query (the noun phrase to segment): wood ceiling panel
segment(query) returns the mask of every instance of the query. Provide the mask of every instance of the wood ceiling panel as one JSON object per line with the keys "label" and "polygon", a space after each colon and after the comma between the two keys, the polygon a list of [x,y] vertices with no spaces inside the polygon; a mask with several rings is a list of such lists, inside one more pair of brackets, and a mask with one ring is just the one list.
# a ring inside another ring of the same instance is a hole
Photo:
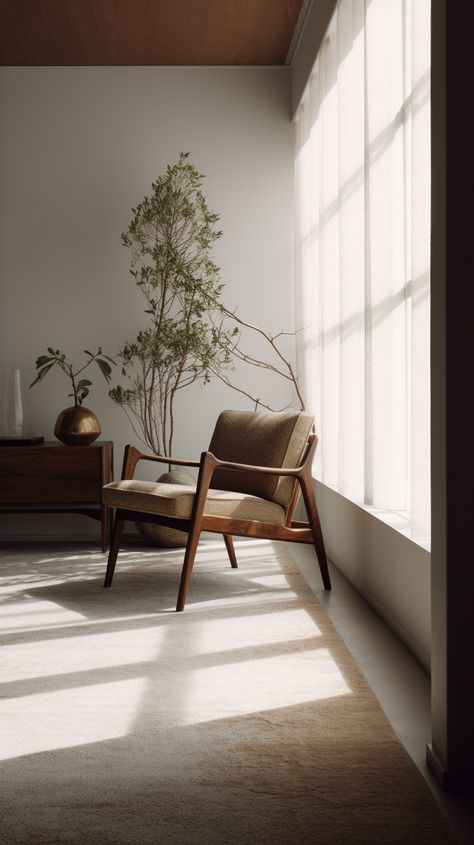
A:
{"label": "wood ceiling panel", "polygon": [[303,0],[0,0],[0,65],[284,65]]}

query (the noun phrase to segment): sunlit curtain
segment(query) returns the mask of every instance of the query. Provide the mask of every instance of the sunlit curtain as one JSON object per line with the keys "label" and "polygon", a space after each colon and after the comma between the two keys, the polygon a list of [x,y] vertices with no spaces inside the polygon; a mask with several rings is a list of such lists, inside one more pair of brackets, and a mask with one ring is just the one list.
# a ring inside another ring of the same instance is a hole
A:
{"label": "sunlit curtain", "polygon": [[429,315],[430,193],[430,0],[340,0],[322,46],[296,118],[298,356],[308,407],[315,413],[320,441],[317,476],[349,498],[379,508],[403,512],[411,520],[412,536],[428,540],[430,526],[429,463]]}

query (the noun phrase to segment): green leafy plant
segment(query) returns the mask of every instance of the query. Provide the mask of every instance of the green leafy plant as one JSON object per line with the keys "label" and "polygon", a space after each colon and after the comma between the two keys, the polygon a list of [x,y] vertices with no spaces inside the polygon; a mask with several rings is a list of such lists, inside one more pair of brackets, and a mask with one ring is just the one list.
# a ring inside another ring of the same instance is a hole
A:
{"label": "green leafy plant", "polygon": [[239,329],[225,329],[220,295],[223,287],[219,280],[219,269],[211,257],[212,246],[222,233],[215,227],[220,216],[210,211],[201,189],[203,177],[188,160],[189,154],[181,153],[178,161],[152,184],[151,193],[132,210],[133,216],[127,230],[122,236],[122,242],[131,252],[130,273],[145,299],[147,324],[133,340],[126,342],[119,354],[122,364],[122,375],[128,382],[113,388],[108,394],[126,413],[138,438],[155,452],[165,455],[171,455],[175,421],[175,402],[179,391],[195,382],[208,383],[212,374],[219,373],[231,364],[232,337]]}
{"label": "green leafy plant", "polygon": [[92,363],[96,363],[108,383],[110,381],[112,371],[111,364],[114,365],[115,361],[110,357],[104,354],[100,346],[95,354],[85,349],[83,353],[89,357],[84,365],[75,371],[73,365],[66,360],[65,354],[50,347],[47,350],[48,355],[42,355],[37,358],[35,366],[37,373],[36,377],[30,386],[30,388],[44,379],[48,372],[56,365],[64,372],[71,382],[73,392],[67,395],[74,398],[74,404],[79,407],[88,395],[92,382],[84,378],[77,380],[78,376],[86,370]]}
{"label": "green leafy plant", "polygon": [[[210,211],[201,189],[203,176],[189,163],[189,153],[181,153],[177,163],[171,166],[152,185],[150,194],[132,210],[132,219],[126,232],[122,234],[122,242],[131,251],[130,273],[145,299],[147,323],[134,339],[125,343],[119,354],[126,383],[112,388],[108,394],[125,412],[137,437],[154,452],[167,456],[171,455],[175,423],[175,401],[181,390],[195,382],[208,383],[212,376],[251,400],[255,407],[273,410],[265,401],[252,395],[246,387],[234,383],[232,372],[234,360],[271,372],[291,383],[300,406],[304,405],[297,377],[289,360],[280,349],[277,341],[288,332],[272,334],[243,319],[224,305],[221,298],[223,287],[219,280],[219,269],[211,258],[212,246],[223,233],[217,229],[219,215]],[[260,359],[242,349],[242,329],[248,336],[253,334],[270,347],[272,360]]]}

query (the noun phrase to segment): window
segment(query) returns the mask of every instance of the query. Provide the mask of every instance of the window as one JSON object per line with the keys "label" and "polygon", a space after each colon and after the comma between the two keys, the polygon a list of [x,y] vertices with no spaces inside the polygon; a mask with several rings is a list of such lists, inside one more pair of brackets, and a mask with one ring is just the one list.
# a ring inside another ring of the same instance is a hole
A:
{"label": "window", "polygon": [[430,0],[339,0],[296,117],[298,360],[309,408],[315,414],[320,443],[316,476],[349,498],[379,508],[398,511],[410,518],[413,538],[426,541],[430,531],[429,352],[430,161]]}

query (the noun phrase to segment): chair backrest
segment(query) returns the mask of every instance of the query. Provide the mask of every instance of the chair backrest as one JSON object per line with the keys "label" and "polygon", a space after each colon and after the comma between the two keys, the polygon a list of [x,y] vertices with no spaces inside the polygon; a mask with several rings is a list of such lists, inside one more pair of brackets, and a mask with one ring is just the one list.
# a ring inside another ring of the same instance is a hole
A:
{"label": "chair backrest", "polygon": [[[295,467],[299,465],[307,444],[314,422],[313,417],[308,413],[291,410],[279,412],[254,412],[226,410],[221,413],[217,421],[209,449],[216,457],[222,460],[259,466],[271,466],[280,468]],[[239,472],[228,470],[216,470],[211,483],[214,488],[252,494],[275,502],[286,508],[289,504],[295,484],[294,479]]]}

